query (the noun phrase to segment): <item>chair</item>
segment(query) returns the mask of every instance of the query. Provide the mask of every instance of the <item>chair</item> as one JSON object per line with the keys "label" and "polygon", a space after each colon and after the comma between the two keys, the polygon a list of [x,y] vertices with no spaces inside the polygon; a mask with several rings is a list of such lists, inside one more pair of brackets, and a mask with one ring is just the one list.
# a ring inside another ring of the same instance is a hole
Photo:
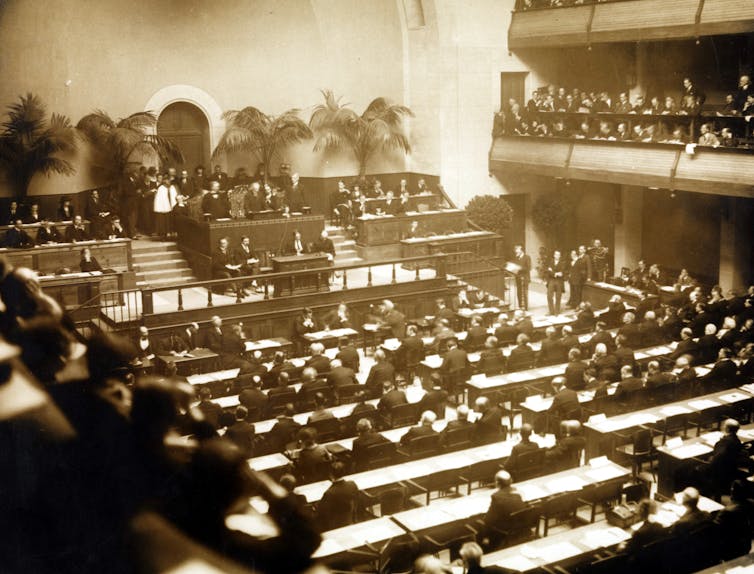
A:
{"label": "chair", "polygon": [[[499,392],[499,405],[503,411],[503,415],[508,417],[510,429],[515,429],[514,420],[516,415],[520,415],[522,411],[520,404],[525,401],[531,390],[525,387],[508,389],[501,389]],[[531,392],[531,394],[536,394],[536,392]]]}
{"label": "chair", "polygon": [[555,519],[557,523],[575,518],[578,505],[578,492],[567,492],[550,497],[542,504],[541,511],[541,516],[544,521],[544,529],[543,536],[548,536],[550,520]]}
{"label": "chair", "polygon": [[536,353],[532,350],[527,352],[513,354],[508,358],[507,367],[508,372],[512,372],[531,369],[534,365],[536,358]]}
{"label": "chair", "polygon": [[515,460],[515,467],[511,469],[511,473],[516,482],[533,478],[542,474],[545,466],[545,461],[546,449],[538,448],[538,449],[527,452],[517,456]]}
{"label": "chair", "polygon": [[446,548],[449,552],[451,561],[458,558],[460,547],[466,542],[472,542],[474,539],[474,533],[466,529],[456,523],[450,523],[432,529],[429,534],[422,536],[426,552],[437,554]]}
{"label": "chair", "polygon": [[471,437],[472,437],[473,425],[466,425],[468,426],[458,427],[445,431],[442,436],[442,441],[443,445],[447,451],[459,450],[471,447],[472,443]]}
{"label": "chair", "polygon": [[335,418],[330,418],[308,423],[308,425],[316,430],[318,439],[321,442],[329,442],[338,439],[341,435],[341,430],[340,421]]}
{"label": "chair", "polygon": [[449,396],[455,398],[457,402],[460,395],[460,400],[462,403],[465,390],[465,384],[469,379],[471,374],[471,370],[468,366],[463,368],[452,371],[445,374],[443,378],[443,388],[447,391]]}
{"label": "chair", "polygon": [[680,413],[675,415],[669,416],[651,426],[658,430],[662,435],[662,446],[667,442],[667,438],[675,435],[679,433],[682,434],[683,438],[686,438],[686,433],[688,417],[689,415],[685,413]]}
{"label": "chair", "polygon": [[634,570],[630,567],[628,555],[617,553],[598,558],[598,559],[586,566],[580,572],[583,574],[627,574]]}
{"label": "chair", "polygon": [[266,407],[266,412],[267,416],[274,417],[283,412],[287,403],[296,403],[296,392],[294,388],[290,388],[284,392],[274,394],[269,397]]}
{"label": "chair", "polygon": [[467,529],[473,532],[480,543],[486,537],[488,541],[487,547],[496,549],[516,545],[539,537],[539,523],[541,508],[537,505],[532,505],[510,514],[503,527],[499,527],[488,525],[481,519],[466,524]]}
{"label": "chair", "polygon": [[389,414],[390,422],[390,426],[393,428],[397,428],[414,424],[419,420],[418,403],[409,403],[407,404],[397,405],[392,407]]}
{"label": "chair", "polygon": [[653,472],[653,467],[655,455],[655,451],[653,443],[653,434],[650,428],[642,427],[633,433],[630,444],[623,445],[616,447],[616,451],[624,455],[630,459],[632,464],[632,476],[635,478],[641,470],[644,462],[649,461],[650,465],[650,472]]}
{"label": "chair", "polygon": [[460,481],[467,484],[467,494],[471,493],[473,483],[477,483],[479,488],[482,488],[493,483],[495,474],[500,470],[502,466],[499,460],[484,460],[469,466],[459,478]]}
{"label": "chair", "polygon": [[409,441],[405,448],[398,448],[397,453],[402,456],[409,459],[416,459],[434,455],[438,453],[440,446],[440,435],[436,433],[429,435],[416,437]]}
{"label": "chair", "polygon": [[506,368],[506,358],[502,353],[500,356],[492,359],[481,359],[477,365],[477,371],[483,373],[487,376],[493,376],[504,372]]}
{"label": "chair", "polygon": [[368,446],[366,449],[365,459],[367,468],[364,470],[370,470],[393,464],[396,457],[396,447],[395,443],[389,442],[384,443],[380,443]]}
{"label": "chair", "polygon": [[458,469],[449,469],[430,474],[429,476],[419,479],[405,481],[406,484],[413,487],[417,491],[426,495],[426,505],[429,505],[432,498],[431,493],[436,492],[440,495],[436,498],[449,497],[455,497],[460,496],[459,489],[461,481],[459,474]]}
{"label": "chair", "polygon": [[345,385],[337,388],[335,391],[336,398],[339,405],[351,403],[355,400],[357,393],[364,390],[364,386],[360,384],[356,383],[357,384]]}
{"label": "chair", "polygon": [[578,500],[579,503],[589,505],[591,509],[590,521],[592,524],[595,520],[597,506],[602,505],[604,510],[605,505],[610,502],[614,502],[620,499],[623,489],[622,483],[618,481],[611,481],[599,484],[584,488]]}

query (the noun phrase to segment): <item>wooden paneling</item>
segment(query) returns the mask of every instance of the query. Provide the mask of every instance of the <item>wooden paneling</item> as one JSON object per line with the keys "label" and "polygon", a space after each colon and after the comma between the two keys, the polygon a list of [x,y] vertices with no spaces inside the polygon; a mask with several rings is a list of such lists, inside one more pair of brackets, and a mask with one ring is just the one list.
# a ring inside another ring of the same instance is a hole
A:
{"label": "wooden paneling", "polygon": [[[726,34],[745,33],[754,31],[754,2],[742,0],[705,0],[701,16],[701,26],[707,35],[714,33]],[[720,32],[713,32],[719,28]]]}
{"label": "wooden paneling", "polygon": [[680,189],[687,189],[701,192],[754,197],[754,155],[734,152],[727,153],[721,150],[708,150],[697,146],[695,154],[683,153],[679,159],[675,181],[675,186]]}
{"label": "wooden paneling", "polygon": [[67,268],[74,272],[78,272],[81,259],[81,250],[85,247],[89,248],[102,267],[122,271],[131,270],[131,239],[119,239],[115,240],[97,241],[40,246],[28,249],[0,249],[0,253],[8,259],[14,266],[24,266],[34,269],[43,274],[51,274],[62,268]]}
{"label": "wooden paneling", "polygon": [[626,32],[632,34],[632,39],[639,40],[673,37],[678,29],[684,27],[693,27],[698,6],[698,0],[638,0],[631,2],[624,2],[604,3],[595,5],[595,11],[591,29],[592,41],[606,41],[614,41],[616,32]]}
{"label": "wooden paneling", "polygon": [[532,137],[509,136],[496,138],[490,152],[490,168],[493,169],[513,164],[523,171],[529,171],[538,175],[558,177],[564,176],[566,162],[569,155],[572,142],[560,140],[544,140]]}
{"label": "wooden paneling", "polygon": [[591,6],[579,6],[567,9],[549,10],[517,11],[513,15],[509,33],[509,45],[511,49],[543,45],[555,46],[563,44],[570,44],[587,43],[587,28],[592,8]]}
{"label": "wooden paneling", "polygon": [[425,232],[443,233],[464,231],[467,227],[465,212],[456,209],[450,210],[419,213],[414,213],[398,216],[359,218],[355,220],[358,236],[358,245],[371,246],[397,244],[409,229],[412,221],[418,221],[420,228]]}
{"label": "wooden paneling", "polygon": [[660,186],[668,184],[677,152],[675,148],[665,149],[656,147],[615,145],[615,142],[604,143],[594,142],[579,142],[574,144],[568,171],[570,177],[604,181],[618,183],[624,180],[628,174],[632,182],[639,185]]}

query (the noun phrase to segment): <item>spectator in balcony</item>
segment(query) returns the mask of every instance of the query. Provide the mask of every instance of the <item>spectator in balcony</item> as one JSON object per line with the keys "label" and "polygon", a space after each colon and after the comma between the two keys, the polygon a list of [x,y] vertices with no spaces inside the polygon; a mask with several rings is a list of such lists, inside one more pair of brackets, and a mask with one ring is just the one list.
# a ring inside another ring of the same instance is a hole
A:
{"label": "spectator in balcony", "polygon": [[742,110],[742,115],[747,116],[751,116],[754,112],[754,94],[749,94],[747,97]]}
{"label": "spectator in balcony", "polygon": [[592,113],[594,106],[594,102],[589,95],[584,94],[586,95],[582,100],[579,106],[578,111],[580,113]]}
{"label": "spectator in balcony", "polygon": [[665,99],[663,108],[661,112],[660,111],[661,115],[676,115],[678,112],[678,106],[676,101],[674,97],[670,96],[666,96]]}
{"label": "spectator in balcony", "polygon": [[581,122],[579,129],[574,136],[577,139],[590,139],[592,136],[591,127],[588,121],[585,120]]}
{"label": "spectator in balcony", "polygon": [[657,96],[653,96],[651,99],[649,104],[645,110],[643,114],[657,115],[661,114],[662,110],[662,106],[660,100]]}
{"label": "spectator in balcony", "polygon": [[691,97],[696,105],[698,108],[705,102],[706,96],[701,92],[697,88],[689,77],[685,77],[683,80],[683,98]]}
{"label": "spectator in balcony", "polygon": [[646,103],[644,96],[640,95],[636,95],[635,102],[632,108],[630,113],[640,114],[644,114],[649,107]]}
{"label": "spectator in balcony", "polygon": [[739,82],[739,87],[735,96],[734,101],[735,109],[742,113],[743,113],[748,97],[754,94],[754,85],[752,85],[749,75],[741,75]]}
{"label": "spectator in balcony", "polygon": [[595,102],[594,111],[599,112],[609,112],[611,109],[611,100],[608,93],[605,90],[596,97]]}
{"label": "spectator in balcony", "polygon": [[567,94],[565,98],[566,98],[565,110],[563,111],[570,113],[574,113],[578,111],[578,107],[577,101],[572,94]]}
{"label": "spectator in balcony", "polygon": [[626,122],[619,122],[617,126],[616,132],[614,138],[615,140],[620,141],[626,141],[630,140],[630,133],[627,126]]}
{"label": "spectator in balcony", "polygon": [[613,129],[613,124],[610,122],[604,120],[600,120],[599,125],[599,130],[596,139],[615,141],[616,138]]}
{"label": "spectator in balcony", "polygon": [[559,118],[554,121],[551,133],[551,135],[555,137],[568,137],[568,132],[566,129],[563,119]]}
{"label": "spectator in balcony", "polygon": [[637,123],[633,125],[629,140],[632,141],[642,141],[644,129],[641,123]]}
{"label": "spectator in balcony", "polygon": [[624,114],[628,114],[632,111],[632,107],[629,100],[628,94],[625,92],[621,92],[619,95],[619,99],[616,103],[613,109],[614,113]]}
{"label": "spectator in balcony", "polygon": [[676,126],[673,130],[670,136],[666,139],[666,143],[679,144],[686,144],[687,140],[686,136],[683,130],[680,126]]}
{"label": "spectator in balcony", "polygon": [[559,86],[555,100],[555,107],[557,111],[567,111],[567,96],[565,88]]}
{"label": "spectator in balcony", "polygon": [[735,99],[734,94],[730,93],[725,96],[725,103],[721,111],[717,112],[717,115],[720,116],[737,115],[738,111],[736,107]]}
{"label": "spectator in balcony", "polygon": [[33,247],[34,244],[31,238],[22,227],[22,219],[16,219],[13,226],[6,233],[4,247],[13,248],[20,248]]}
{"label": "spectator in balcony", "polygon": [[683,98],[680,109],[678,111],[678,115],[682,115],[695,116],[700,113],[700,106],[697,97],[692,95],[685,95]]}
{"label": "spectator in balcony", "polygon": [[727,147],[729,148],[736,147],[736,141],[730,128],[725,126],[721,131],[720,136],[720,145],[723,147]]}
{"label": "spectator in balcony", "polygon": [[698,141],[698,145],[703,146],[717,147],[721,144],[719,140],[712,130],[712,125],[709,123],[703,123],[700,128],[701,134]]}
{"label": "spectator in balcony", "polygon": [[507,118],[506,129],[507,133],[512,134],[519,135],[517,132],[518,129],[523,120],[520,109],[520,105],[514,101],[511,107],[510,113]]}

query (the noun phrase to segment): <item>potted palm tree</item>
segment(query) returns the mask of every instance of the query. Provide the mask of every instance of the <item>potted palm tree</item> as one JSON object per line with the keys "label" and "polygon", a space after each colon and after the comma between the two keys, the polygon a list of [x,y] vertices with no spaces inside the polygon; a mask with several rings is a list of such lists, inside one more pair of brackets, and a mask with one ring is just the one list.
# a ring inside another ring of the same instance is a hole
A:
{"label": "potted palm tree", "polygon": [[38,96],[29,93],[8,107],[8,118],[2,125],[0,136],[0,166],[3,170],[15,197],[22,201],[25,197],[33,176],[39,172],[47,176],[53,173],[72,175],[75,171],[71,163],[60,155],[72,152],[76,149],[75,133],[69,119],[65,116],[53,113],[47,121],[45,106]]}
{"label": "potted palm tree", "polygon": [[103,181],[110,183],[122,181],[134,163],[169,162],[183,163],[183,156],[179,148],[171,139],[156,135],[157,118],[155,114],[149,111],[135,113],[116,121],[101,109],[80,118],[76,127],[79,132],[92,146],[94,153],[91,164]]}
{"label": "potted palm tree", "polygon": [[314,150],[334,151],[344,149],[350,149],[358,162],[360,178],[364,176],[369,159],[378,151],[402,150],[405,154],[410,153],[411,149],[404,122],[405,116],[413,117],[413,112],[406,106],[391,104],[386,98],[380,97],[373,100],[360,116],[340,101],[330,90],[323,90],[324,103],[316,106],[308,124],[317,135]]}
{"label": "potted palm tree", "polygon": [[213,159],[222,153],[241,152],[252,154],[264,164],[266,181],[272,164],[284,148],[312,137],[312,133],[307,124],[298,117],[298,110],[291,109],[277,116],[267,115],[256,108],[251,106],[238,110],[229,110],[222,115],[226,122],[226,129],[213,152]]}

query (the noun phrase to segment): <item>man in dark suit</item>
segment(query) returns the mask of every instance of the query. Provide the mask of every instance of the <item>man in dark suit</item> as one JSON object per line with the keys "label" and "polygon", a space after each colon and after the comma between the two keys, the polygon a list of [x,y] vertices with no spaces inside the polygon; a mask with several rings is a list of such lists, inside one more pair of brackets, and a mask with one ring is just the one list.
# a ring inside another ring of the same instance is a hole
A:
{"label": "man in dark suit", "polygon": [[578,399],[578,395],[576,391],[567,387],[565,377],[559,377],[552,379],[552,386],[555,391],[555,395],[553,397],[553,401],[548,412],[560,420],[580,420],[582,410]]}
{"label": "man in dark suit", "polygon": [[634,376],[633,368],[627,364],[621,367],[620,373],[621,379],[613,396],[617,399],[626,394],[629,394],[643,388],[644,383],[643,379]]}
{"label": "man in dark suit", "polygon": [[620,367],[628,365],[632,367],[635,373],[639,373],[639,367],[635,359],[635,355],[633,349],[627,346],[625,337],[622,335],[618,335],[615,340],[615,350],[613,354],[615,356],[618,366]]}
{"label": "man in dark suit", "polygon": [[440,444],[444,446],[447,442],[449,433],[450,433],[459,429],[467,429],[467,435],[470,439],[474,430],[474,425],[469,420],[470,408],[465,404],[459,404],[456,409],[456,418],[448,421],[445,427],[440,434]]}
{"label": "man in dark suit", "polygon": [[297,316],[294,320],[293,329],[293,341],[296,346],[298,354],[303,354],[307,341],[303,336],[308,333],[317,332],[317,325],[311,308],[305,307],[302,311],[301,315]]}
{"label": "man in dark suit", "polygon": [[531,368],[535,361],[535,353],[529,343],[529,337],[522,333],[517,336],[516,341],[517,345],[511,349],[508,360],[508,371],[514,371]]}
{"label": "man in dark suit", "polygon": [[414,439],[427,436],[432,436],[438,434],[433,428],[433,425],[437,418],[436,414],[432,411],[423,411],[418,425],[410,428],[400,439],[400,444],[404,446],[408,445]]}
{"label": "man in dark suit", "polygon": [[608,353],[612,353],[615,349],[615,342],[612,335],[607,329],[606,323],[602,321],[597,321],[595,325],[595,332],[585,345],[584,348],[593,353],[597,344],[601,343],[605,345]]}
{"label": "man in dark suit", "polygon": [[497,321],[497,327],[495,328],[494,335],[497,339],[499,344],[502,346],[507,345],[515,341],[519,331],[509,321],[508,315],[504,314],[499,314]]}
{"label": "man in dark suit", "polygon": [[285,449],[288,444],[295,440],[295,438],[301,427],[301,425],[295,421],[294,416],[296,412],[293,404],[285,404],[284,412],[277,416],[276,422],[270,430],[267,436],[270,447],[276,451],[281,451]]}
{"label": "man in dark suit", "polygon": [[21,219],[17,219],[12,227],[6,232],[4,246],[10,248],[23,248],[32,247],[34,244],[30,237],[22,227],[22,223]]}
{"label": "man in dark suit", "polygon": [[463,345],[467,351],[472,352],[481,348],[484,344],[488,336],[487,329],[482,324],[482,317],[475,315],[471,319],[471,324],[467,332],[467,335]]}
{"label": "man in dark suit", "polygon": [[641,346],[641,331],[639,325],[635,323],[635,315],[631,312],[627,312],[623,314],[622,325],[618,330],[618,334],[623,335],[626,339],[627,345],[633,348],[637,348]]}
{"label": "man in dark suit", "polygon": [[546,273],[548,308],[550,315],[560,315],[562,297],[564,290],[564,285],[566,270],[566,264],[561,255],[560,251],[556,250],[547,268]]}
{"label": "man in dark suit", "polygon": [[542,340],[540,350],[537,357],[537,365],[550,365],[563,362],[567,359],[567,349],[563,346],[562,341],[558,338],[556,328],[552,326],[548,326],[545,332],[545,339]]}
{"label": "man in dark suit", "polygon": [[560,432],[556,444],[546,452],[545,461],[547,466],[553,472],[578,467],[581,454],[585,447],[586,442],[583,436],[581,436],[581,423],[577,420],[563,420],[560,424]]}
{"label": "man in dark suit", "polygon": [[292,212],[301,212],[305,202],[303,186],[300,183],[300,178],[298,173],[292,173],[291,176],[290,185],[286,191],[286,198],[291,211]]}
{"label": "man in dark suit", "polygon": [[18,202],[14,201],[11,201],[8,211],[4,215],[1,221],[2,225],[13,225],[16,220],[22,219],[21,214],[19,208]]}
{"label": "man in dark suit", "polygon": [[502,412],[499,407],[491,403],[487,397],[478,397],[475,402],[475,410],[482,415],[475,423],[474,437],[476,444],[484,444],[502,439]]}
{"label": "man in dark suit", "polygon": [[576,308],[582,302],[582,296],[583,286],[586,281],[588,274],[588,270],[586,250],[585,246],[580,246],[576,257],[572,261],[571,265],[568,271],[568,276],[570,291],[569,299],[567,303],[567,307]]}
{"label": "man in dark suit", "polygon": [[383,394],[378,403],[377,408],[384,417],[389,417],[392,408],[399,405],[407,404],[408,402],[404,391],[397,389],[392,382],[387,381],[383,383]]}
{"label": "man in dark suit", "polygon": [[72,242],[87,241],[91,239],[91,237],[84,226],[83,220],[80,215],[74,215],[73,224],[66,229],[65,238],[67,242]]}
{"label": "man in dark suit", "polygon": [[210,192],[203,197],[201,204],[202,212],[212,220],[230,217],[230,208],[227,195],[221,191],[220,184],[216,180],[210,183]]}
{"label": "man in dark suit", "polygon": [[312,245],[312,251],[316,253],[323,253],[328,255],[328,261],[333,262],[335,255],[335,249],[333,241],[329,238],[326,230],[323,230],[318,238]]}
{"label": "man in dark suit", "polygon": [[255,413],[253,420],[261,420],[265,412],[268,401],[268,395],[262,391],[262,378],[255,374],[252,378],[251,386],[243,389],[239,394],[239,403],[243,406],[247,408],[249,413]]}
{"label": "man in dark suit", "polygon": [[580,390],[585,388],[586,386],[585,374],[587,370],[587,364],[581,360],[581,351],[577,348],[571,348],[568,353],[568,359],[569,361],[566,367],[564,375],[567,388],[574,390]]}
{"label": "man in dark suit", "polygon": [[529,255],[524,252],[522,244],[514,246],[514,262],[519,268],[516,275],[516,285],[518,305],[521,309],[528,310],[528,291],[531,275],[531,259]]}
{"label": "man in dark suit", "polygon": [[681,494],[681,501],[686,511],[670,529],[671,534],[678,536],[687,534],[694,530],[709,519],[709,514],[698,507],[700,493],[695,487],[686,487]]}
{"label": "man in dark suit", "polygon": [[606,345],[602,343],[598,343],[595,348],[595,352],[588,366],[588,372],[602,382],[615,382],[619,380],[619,369],[617,360],[614,355],[608,353]]}
{"label": "man in dark suit", "polygon": [[664,338],[663,331],[657,319],[655,312],[650,310],[644,314],[644,320],[639,324],[641,339],[641,343],[642,347],[648,347],[660,344],[663,342]]}
{"label": "man in dark suit", "polygon": [[437,373],[433,373],[431,385],[432,385],[422,397],[418,404],[418,410],[422,412],[429,410],[433,411],[440,418],[445,418],[445,408],[448,398],[448,392],[444,390],[441,384],[441,380]]}
{"label": "man in dark suit", "polygon": [[341,337],[338,342],[338,346],[339,350],[336,359],[340,360],[343,366],[351,369],[355,372],[359,372],[360,368],[360,357],[357,349],[351,343],[349,337]]}
{"label": "man in dark suit", "polygon": [[117,214],[110,217],[108,222],[104,228],[104,237],[108,239],[124,238],[127,236],[125,228],[121,224],[120,218]]}
{"label": "man in dark suit", "polygon": [[[228,279],[239,276],[241,265],[236,263],[234,258],[229,248],[229,243],[227,238],[221,238],[218,244],[218,250],[212,255],[212,275],[213,279]],[[236,290],[237,286],[233,283],[225,286]]]}
{"label": "man in dark suit", "polygon": [[206,347],[218,354],[223,353],[224,343],[223,345],[224,335],[222,325],[222,319],[218,316],[213,316],[211,319],[211,326],[206,335],[205,342]]}
{"label": "man in dark suit", "polygon": [[222,407],[219,405],[211,401],[212,397],[211,391],[205,384],[199,388],[198,394],[200,401],[197,406],[198,409],[202,414],[207,422],[215,429],[219,428],[220,417],[222,414]]}
{"label": "man in dark suit", "polygon": [[662,372],[659,361],[653,360],[647,364],[647,373],[645,385],[646,389],[652,389],[661,387],[675,383],[675,378],[670,372]]}
{"label": "man in dark suit", "polygon": [[688,327],[684,327],[681,331],[681,340],[677,345],[675,349],[667,358],[673,361],[683,355],[688,355],[695,359],[699,352],[698,343],[693,338],[693,333],[692,329]]}
{"label": "man in dark suit", "polygon": [[401,345],[396,352],[396,359],[403,370],[408,366],[416,366],[425,356],[425,352],[423,340],[418,335],[417,327],[414,325],[409,325],[406,330],[406,337],[401,341]]}
{"label": "man in dark suit", "polygon": [[372,422],[367,418],[358,419],[356,426],[357,436],[354,440],[352,447],[352,458],[354,470],[358,472],[364,470],[369,466],[368,453],[368,447],[378,444],[384,444],[389,442],[389,440],[373,429]]}
{"label": "man in dark suit", "polygon": [[84,214],[90,223],[91,235],[95,238],[99,238],[103,237],[103,233],[106,223],[106,219],[110,213],[104,206],[99,196],[98,190],[92,190],[87,198]]}
{"label": "man in dark suit", "polygon": [[382,305],[383,314],[382,319],[382,323],[390,327],[393,337],[400,339],[404,339],[406,328],[405,316],[396,309],[392,301],[388,300],[383,300]]}
{"label": "man in dark suit", "polygon": [[533,432],[533,428],[530,424],[526,423],[521,426],[520,433],[520,442],[512,447],[511,453],[504,466],[505,470],[514,475],[516,474],[516,467],[518,463],[518,457],[529,452],[535,451],[539,449],[539,445],[531,440],[531,436]]}
{"label": "man in dark suit", "polygon": [[725,420],[722,426],[723,436],[715,443],[712,454],[705,467],[700,470],[712,488],[714,495],[721,495],[729,492],[731,484],[736,476],[738,467],[741,462],[741,456],[743,452],[743,446],[737,435],[740,425],[737,420],[731,418]]}
{"label": "man in dark suit", "polygon": [[712,323],[708,323],[704,328],[704,335],[700,336],[698,342],[698,350],[697,357],[701,365],[715,360],[721,347],[720,340],[716,337],[717,330],[716,325]]}
{"label": "man in dark suit", "polygon": [[63,241],[63,238],[59,231],[52,225],[48,218],[43,218],[41,225],[37,232],[36,241],[37,245],[42,245],[52,243],[58,243]]}
{"label": "man in dark suit", "polygon": [[328,375],[328,382],[333,389],[337,392],[338,388],[359,383],[352,368],[343,366],[339,359],[333,359],[330,363],[330,367]]}
{"label": "man in dark suit", "polygon": [[330,486],[323,494],[321,499],[317,505],[316,522],[319,527],[320,531],[326,531],[347,526],[355,521],[360,499],[360,491],[354,482],[343,478],[346,474],[346,466],[341,462],[334,462],[331,468],[330,475],[332,482]]}
{"label": "man in dark suit", "polygon": [[247,421],[248,409],[244,406],[237,406],[235,413],[235,423],[228,428],[224,436],[233,442],[239,449],[245,458],[250,458],[254,456],[254,451],[255,429],[254,425]]}
{"label": "man in dark suit", "polygon": [[385,352],[381,349],[377,349],[374,354],[374,358],[375,362],[371,369],[365,382],[365,386],[369,389],[372,396],[378,396],[383,384],[387,382],[392,383],[395,379],[395,367],[387,358]]}
{"label": "man in dark suit", "polygon": [[187,349],[190,351],[194,349],[199,348],[199,337],[198,339],[199,325],[195,322],[191,322],[186,328],[181,331],[181,336]]}
{"label": "man in dark suit", "polygon": [[469,366],[468,356],[465,350],[459,348],[457,339],[453,338],[449,339],[447,344],[448,350],[444,357],[439,370],[442,375],[447,375],[459,372],[465,369]]}
{"label": "man in dark suit", "polygon": [[141,195],[141,187],[143,180],[136,172],[132,171],[123,183],[120,200],[121,207],[120,208],[121,212],[127,232],[127,236],[133,238],[137,236],[137,224],[139,200]]}
{"label": "man in dark suit", "polygon": [[569,352],[573,349],[577,349],[581,351],[582,347],[580,342],[579,337],[573,334],[573,328],[569,325],[564,325],[561,330],[561,342],[566,350]]}
{"label": "man in dark suit", "polygon": [[[245,235],[242,238],[240,243],[233,254],[234,264],[240,264],[240,275],[254,275],[259,273],[259,260],[255,255],[249,236]],[[256,288],[256,282],[252,282],[252,287]]]}
{"label": "man in dark suit", "polygon": [[226,172],[223,172],[220,165],[215,165],[213,173],[208,177],[208,182],[217,182],[219,185],[219,189],[224,190],[228,189],[229,182],[229,178]]}
{"label": "man in dark suit", "polygon": [[314,368],[320,376],[330,370],[330,360],[324,353],[324,344],[317,342],[311,344],[310,349],[311,357],[306,361],[305,366]]}
{"label": "man in dark suit", "polygon": [[499,470],[495,476],[495,482],[497,490],[491,495],[490,505],[483,519],[484,523],[491,530],[486,533],[486,537],[490,538],[491,547],[495,545],[494,536],[492,529],[499,530],[505,529],[509,524],[511,515],[516,512],[526,508],[526,504],[518,493],[514,491],[512,487],[513,481],[510,473],[505,470]]}
{"label": "man in dark suit", "polygon": [[712,387],[716,389],[721,389],[730,388],[737,385],[738,377],[738,366],[731,358],[732,352],[727,348],[721,348],[718,353],[717,360],[710,371],[705,375],[699,378],[700,382],[706,387]]}
{"label": "man in dark suit", "polygon": [[140,326],[138,330],[138,334],[134,343],[139,360],[150,360],[154,359],[156,353],[156,349],[149,336],[148,328],[144,326]]}

